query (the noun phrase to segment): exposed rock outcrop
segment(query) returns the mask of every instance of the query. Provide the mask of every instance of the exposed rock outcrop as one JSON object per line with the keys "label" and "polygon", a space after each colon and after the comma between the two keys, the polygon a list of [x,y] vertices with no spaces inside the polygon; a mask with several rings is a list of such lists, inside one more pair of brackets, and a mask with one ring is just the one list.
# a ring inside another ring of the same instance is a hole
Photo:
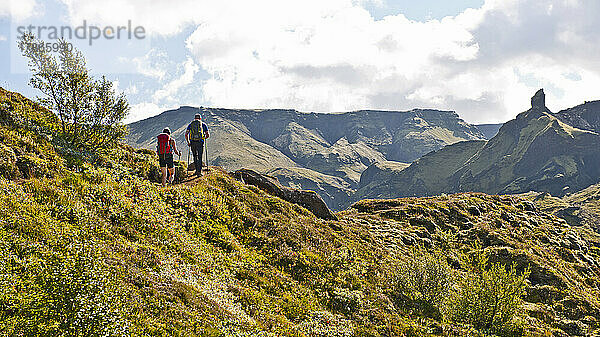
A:
{"label": "exposed rock outcrop", "polygon": [[533,109],[539,109],[543,110],[547,109],[545,103],[545,94],[543,89],[539,89],[532,98],[531,100],[531,104]]}
{"label": "exposed rock outcrop", "polygon": [[336,217],[327,206],[321,197],[314,191],[299,190],[286,187],[280,184],[276,178],[247,169],[242,169],[231,173],[235,178],[247,184],[255,186],[272,195],[292,203],[297,204],[307,209],[320,219],[331,220],[337,219]]}

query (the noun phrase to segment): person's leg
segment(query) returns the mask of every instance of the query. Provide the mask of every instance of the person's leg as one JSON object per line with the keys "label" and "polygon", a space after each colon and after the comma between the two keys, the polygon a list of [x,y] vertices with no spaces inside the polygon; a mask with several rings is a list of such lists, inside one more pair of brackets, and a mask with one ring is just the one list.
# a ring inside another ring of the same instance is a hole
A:
{"label": "person's leg", "polygon": [[166,167],[161,167],[161,175],[162,173],[161,182],[163,187],[167,186],[166,185],[167,173],[167,167],[165,166]]}
{"label": "person's leg", "polygon": [[172,184],[174,180],[175,170],[174,168],[169,168],[169,183]]}
{"label": "person's leg", "polygon": [[194,168],[198,173],[198,142],[194,141],[192,141],[191,144],[191,148],[194,161]]}
{"label": "person's leg", "polygon": [[195,165],[196,175],[201,175],[202,173],[202,150],[203,150],[201,142],[194,142],[194,161]]}
{"label": "person's leg", "polygon": [[172,154],[168,154],[167,156],[166,154],[166,162],[168,170],[169,176],[169,183],[172,183],[174,178],[174,159]]}
{"label": "person's leg", "polygon": [[164,155],[159,155],[159,164],[161,172],[161,182],[163,187],[167,185],[166,184],[167,167]]}

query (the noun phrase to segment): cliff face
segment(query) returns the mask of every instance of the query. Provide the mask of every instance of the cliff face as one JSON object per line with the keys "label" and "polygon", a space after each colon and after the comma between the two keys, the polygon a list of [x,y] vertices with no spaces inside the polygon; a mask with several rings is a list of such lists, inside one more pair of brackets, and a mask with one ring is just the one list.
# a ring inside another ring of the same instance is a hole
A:
{"label": "cliff face", "polygon": [[484,134],[485,139],[490,139],[494,137],[498,132],[500,128],[503,124],[479,124],[475,126]]}
{"label": "cliff face", "polygon": [[561,111],[555,114],[556,117],[567,124],[568,124],[579,129],[600,133],[600,101],[591,101],[575,107]]}
{"label": "cliff face", "polygon": [[[390,184],[398,187],[387,195],[394,196],[418,196],[469,191],[476,191],[495,194],[523,193],[533,190],[559,196],[584,189],[600,180],[600,137],[593,127],[599,113],[587,108],[580,107],[554,114],[546,108],[543,91],[539,91],[532,99],[532,108],[503,125],[495,136],[488,141],[478,143],[480,148],[474,143],[457,144],[427,155],[416,161],[408,168],[398,173],[390,180]],[[581,129],[568,124],[568,120],[586,128]],[[361,194],[361,197],[371,197],[374,193]]]}

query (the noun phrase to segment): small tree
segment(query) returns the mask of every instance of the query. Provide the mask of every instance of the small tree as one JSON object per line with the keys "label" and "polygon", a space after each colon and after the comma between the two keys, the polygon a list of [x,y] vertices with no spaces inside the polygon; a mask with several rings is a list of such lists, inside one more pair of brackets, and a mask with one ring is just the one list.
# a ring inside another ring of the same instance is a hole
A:
{"label": "small tree", "polygon": [[104,75],[102,78],[95,82],[92,100],[92,106],[90,112],[86,117],[87,118],[84,124],[85,128],[86,141],[90,146],[102,148],[115,146],[118,141],[126,135],[127,129],[122,123],[130,108],[123,93],[117,95],[111,81],[107,80]]}
{"label": "small tree", "polygon": [[123,94],[116,93],[111,82],[104,77],[97,81],[91,76],[84,55],[64,40],[58,40],[54,53],[44,45],[43,41],[36,38],[29,32],[20,37],[18,45],[23,55],[29,60],[28,64],[33,74],[29,84],[44,94],[38,98],[39,102],[56,113],[61,123],[60,127],[63,137],[73,145],[93,150],[114,146],[126,133],[126,128],[122,123],[129,110],[129,106]]}

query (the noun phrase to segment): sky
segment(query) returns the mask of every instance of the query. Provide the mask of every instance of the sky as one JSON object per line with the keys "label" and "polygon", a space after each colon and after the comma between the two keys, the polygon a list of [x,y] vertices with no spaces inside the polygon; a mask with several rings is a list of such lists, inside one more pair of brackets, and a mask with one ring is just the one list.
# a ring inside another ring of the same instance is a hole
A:
{"label": "sky", "polygon": [[[107,75],[128,98],[132,108],[127,121],[140,120],[183,105],[235,108],[289,108],[301,111],[334,112],[364,109],[403,110],[430,108],[455,111],[469,123],[500,123],[513,118],[530,107],[530,97],[540,88],[545,88],[548,108],[556,111],[600,98],[600,1],[594,0],[310,0],[295,1],[281,0],[1,0],[0,5],[0,86],[33,97],[38,93],[28,85],[29,70],[16,45],[19,27],[69,27],[94,26],[101,30],[130,25],[144,30],[143,38],[74,38],[67,41],[83,52],[94,75]],[[40,34],[47,42],[54,42],[47,29]]]}

